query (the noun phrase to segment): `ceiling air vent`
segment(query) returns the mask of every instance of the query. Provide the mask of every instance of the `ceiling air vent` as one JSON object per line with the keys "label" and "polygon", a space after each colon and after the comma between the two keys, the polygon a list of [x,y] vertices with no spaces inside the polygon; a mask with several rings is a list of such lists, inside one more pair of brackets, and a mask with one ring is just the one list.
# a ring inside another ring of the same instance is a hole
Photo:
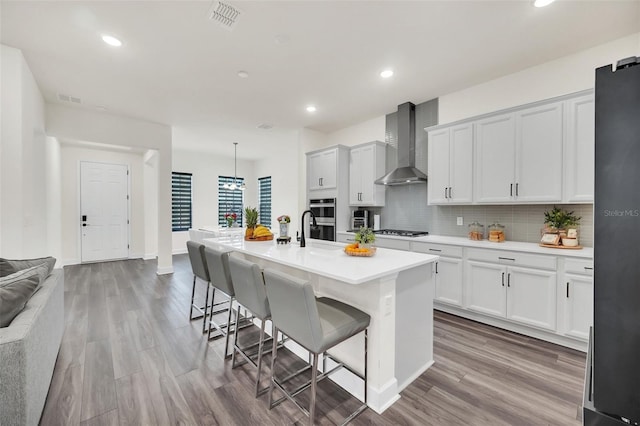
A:
{"label": "ceiling air vent", "polygon": [[263,130],[269,130],[273,128],[273,125],[269,123],[263,123],[259,125],[256,127]]}
{"label": "ceiling air vent", "polygon": [[234,28],[240,15],[242,12],[241,10],[227,3],[220,1],[214,1],[210,9],[209,14],[209,19],[216,22],[224,28],[231,30]]}
{"label": "ceiling air vent", "polygon": [[62,94],[58,93],[57,96],[59,101],[67,103],[80,104],[82,103],[81,99],[77,97],[69,96],[71,95]]}

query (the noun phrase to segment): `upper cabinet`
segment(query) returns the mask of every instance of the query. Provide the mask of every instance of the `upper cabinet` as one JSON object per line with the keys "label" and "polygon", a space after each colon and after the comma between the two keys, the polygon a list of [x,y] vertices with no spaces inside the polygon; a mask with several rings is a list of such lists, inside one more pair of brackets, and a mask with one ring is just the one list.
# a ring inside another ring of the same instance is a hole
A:
{"label": "upper cabinet", "polygon": [[593,202],[594,198],[595,129],[594,93],[590,93],[567,101],[565,118],[566,128],[566,137],[564,147],[564,196],[567,202],[578,203]]}
{"label": "upper cabinet", "polygon": [[374,181],[385,174],[386,156],[386,144],[378,141],[352,147],[350,151],[349,178],[349,204],[352,206],[384,206],[385,202],[385,185],[374,185]]}
{"label": "upper cabinet", "polygon": [[337,167],[338,151],[336,147],[322,151],[308,154],[307,158],[308,178],[308,190],[311,191],[328,189],[332,189],[336,188],[337,182]]}
{"label": "upper cabinet", "polygon": [[455,123],[427,128],[429,136],[429,186],[428,199],[430,204],[473,204],[589,203],[593,202],[594,162],[594,108],[593,91],[585,91],[576,94],[568,95],[470,119]]}
{"label": "upper cabinet", "polygon": [[449,128],[444,128],[428,132],[428,204],[472,203],[473,173],[473,123],[467,123]]}

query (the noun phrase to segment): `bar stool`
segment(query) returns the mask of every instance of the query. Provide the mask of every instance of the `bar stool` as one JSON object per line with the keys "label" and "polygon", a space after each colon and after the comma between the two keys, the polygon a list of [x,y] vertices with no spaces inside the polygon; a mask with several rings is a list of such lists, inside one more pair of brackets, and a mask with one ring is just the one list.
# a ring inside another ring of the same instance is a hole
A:
{"label": "bar stool", "polygon": [[228,315],[227,322],[219,325],[213,318],[213,313],[209,320],[208,339],[211,340],[211,325],[221,334],[212,337],[225,336],[225,344],[224,359],[228,358],[231,354],[228,354],[229,334],[233,328],[237,326],[237,316],[232,324],[232,306],[235,299],[235,293],[229,269],[229,255],[232,250],[220,250],[210,247],[205,247],[204,254],[210,278],[210,282],[214,289],[214,296],[217,289],[221,292],[228,298],[228,307],[222,311],[228,310]]}
{"label": "bar stool", "polygon": [[[267,391],[268,387],[260,390],[260,382],[262,363],[262,359],[264,344],[270,340],[270,338],[265,339],[265,329],[266,321],[271,319],[271,313],[269,303],[266,292],[262,270],[257,264],[235,256],[229,256],[229,266],[237,303],[252,313],[252,315],[261,321],[260,333],[258,342],[252,345],[245,347],[238,346],[238,330],[235,331],[234,337],[232,357],[232,368],[236,368],[236,353],[239,353],[245,360],[253,365],[257,368],[257,373],[255,391],[255,396],[257,397]],[[258,345],[258,352],[252,354],[247,351],[251,349]],[[256,362],[252,359],[257,355]]]}
{"label": "bar stool", "polygon": [[[193,273],[193,280],[189,320],[203,318],[202,332],[205,333],[206,329],[206,320],[208,308],[208,301],[210,278],[204,254],[205,246],[202,244],[192,241],[187,241],[187,249]],[[196,283],[197,277],[206,282],[206,295],[204,305],[203,307],[194,303]],[[202,315],[196,317],[193,317],[193,311],[194,309]]]}
{"label": "bar stool", "polygon": [[[349,422],[367,408],[367,329],[370,323],[370,316],[354,307],[330,298],[316,298],[310,283],[275,270],[264,269],[264,276],[268,299],[271,307],[274,337],[280,331],[309,351],[312,356],[312,381],[288,393],[275,376],[275,366],[277,355],[277,343],[275,339],[272,350],[269,402],[270,409],[281,401],[273,402],[273,391],[276,386],[284,393],[286,398],[291,401],[309,417],[309,426],[314,424],[317,382],[327,377],[339,368],[345,368],[364,380],[364,403],[343,421],[343,425]],[[338,363],[335,367],[318,375],[318,357],[322,353],[324,366],[327,355],[326,351],[364,330],[364,374],[362,375],[332,357]],[[311,385],[311,397],[308,411],[293,398]]]}

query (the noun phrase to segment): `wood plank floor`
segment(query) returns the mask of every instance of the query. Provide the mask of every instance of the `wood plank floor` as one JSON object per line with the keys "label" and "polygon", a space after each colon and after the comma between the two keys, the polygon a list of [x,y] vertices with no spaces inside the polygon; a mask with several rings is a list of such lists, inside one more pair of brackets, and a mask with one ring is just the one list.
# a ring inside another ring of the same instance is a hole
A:
{"label": "wood plank floor", "polygon": [[[305,424],[306,418],[288,401],[269,411],[266,405],[266,396],[253,398],[254,369],[246,365],[232,370],[229,361],[223,361],[224,339],[206,341],[201,332],[202,322],[188,320],[192,275],[187,255],[174,256],[174,275],[157,276],[155,261],[132,260],[65,267],[65,333],[41,421],[41,425],[282,425]],[[435,312],[435,365],[402,392],[401,399],[380,416],[368,409],[352,423],[360,425],[580,425],[585,357],[582,353],[442,313]],[[335,425],[358,403],[329,381],[323,381],[319,389],[317,423]],[[293,370],[301,364],[300,359],[278,353],[284,370]],[[239,336],[250,340],[256,330],[248,327]],[[299,396],[302,403],[308,402],[307,392]]]}

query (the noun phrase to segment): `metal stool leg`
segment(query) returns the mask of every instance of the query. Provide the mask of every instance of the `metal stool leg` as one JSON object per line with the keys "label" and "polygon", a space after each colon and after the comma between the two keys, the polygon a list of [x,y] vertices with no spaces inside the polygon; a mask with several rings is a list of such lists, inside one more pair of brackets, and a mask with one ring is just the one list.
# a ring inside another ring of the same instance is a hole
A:
{"label": "metal stool leg", "polygon": [[[202,327],[202,331],[203,335],[206,331],[207,315],[208,306],[209,302],[209,289],[210,285],[211,284],[207,283],[207,287],[205,299],[204,309],[203,322]],[[212,312],[213,310],[213,305],[211,308]]]}
{"label": "metal stool leg", "polygon": [[193,306],[195,294],[196,276],[194,273],[193,280],[192,291],[190,309],[189,320],[192,320],[193,318]]}
{"label": "metal stool leg", "polygon": [[[262,363],[262,357],[263,353],[264,341],[265,330],[266,320],[262,320],[259,345],[258,349],[257,372],[256,385],[256,389],[255,396],[258,397],[260,393],[260,383]],[[278,341],[274,337],[274,341]],[[237,336],[237,329],[236,334]]]}
{"label": "metal stool leg", "polygon": [[309,412],[309,425],[312,426],[314,425],[315,409],[316,404],[317,382],[317,377],[318,357],[319,355],[314,353],[313,356],[312,366],[311,389],[311,396]]}
{"label": "metal stool leg", "polygon": [[273,407],[273,392],[275,384],[275,364],[277,356],[277,338],[278,329],[272,321],[272,336],[276,336],[273,338],[271,363],[270,380],[268,400],[270,411]]}

